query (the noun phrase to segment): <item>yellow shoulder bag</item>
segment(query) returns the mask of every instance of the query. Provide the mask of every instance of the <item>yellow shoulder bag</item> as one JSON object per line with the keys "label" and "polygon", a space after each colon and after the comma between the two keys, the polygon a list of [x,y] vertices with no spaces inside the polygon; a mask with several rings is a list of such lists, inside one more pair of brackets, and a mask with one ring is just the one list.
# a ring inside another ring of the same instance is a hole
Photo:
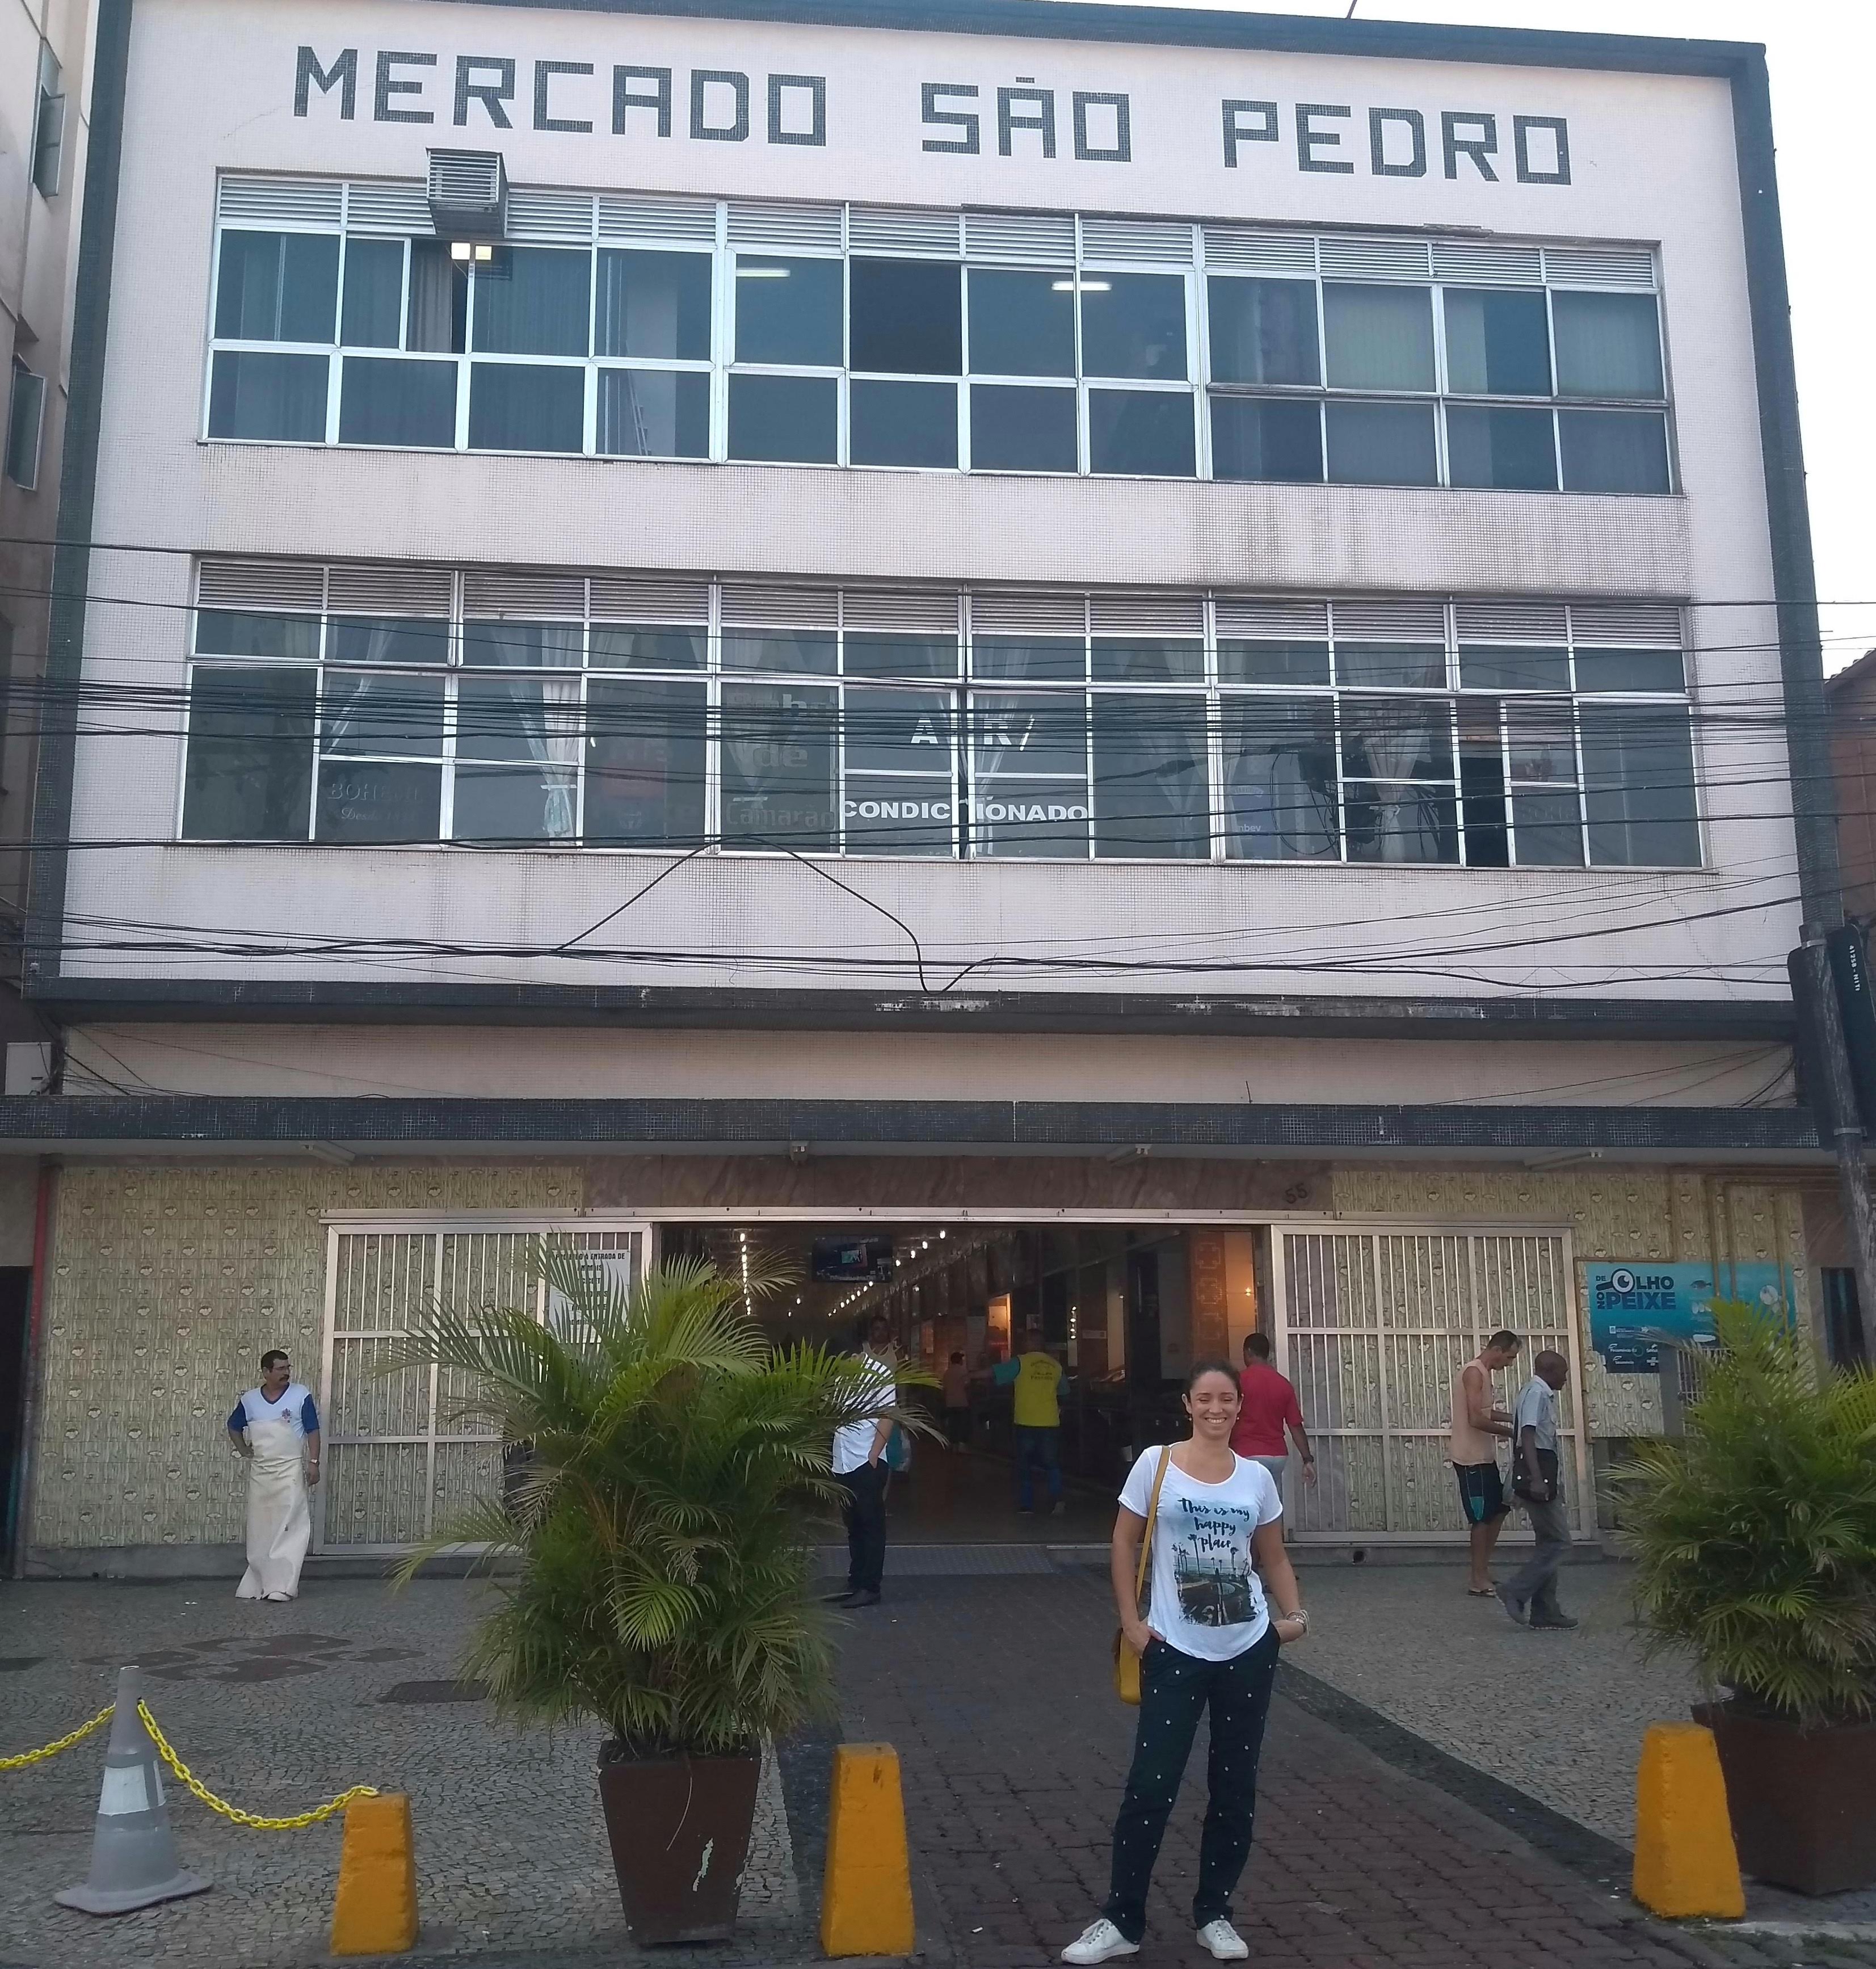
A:
{"label": "yellow shoulder bag", "polygon": [[[1170,1458],[1171,1445],[1163,1447],[1151,1496],[1136,1572],[1134,1598],[1137,1612],[1144,1614],[1151,1553],[1157,1519],[1157,1505]],[[1124,1630],[1117,1628],[1114,1642],[1114,1681],[1116,1695],[1125,1704],[1137,1707],[1141,1701],[1141,1656],[1128,1640]]]}

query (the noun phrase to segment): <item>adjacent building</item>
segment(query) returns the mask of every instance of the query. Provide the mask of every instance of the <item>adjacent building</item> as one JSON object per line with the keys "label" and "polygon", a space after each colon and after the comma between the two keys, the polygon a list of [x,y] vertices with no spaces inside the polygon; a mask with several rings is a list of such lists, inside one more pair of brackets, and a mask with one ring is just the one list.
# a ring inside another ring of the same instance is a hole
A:
{"label": "adjacent building", "polygon": [[[1765,73],[1755,47],[1060,5],[470,7],[398,0],[102,0],[60,576],[28,990],[67,1036],[57,1087],[0,1107],[10,1150],[57,1161],[31,1379],[30,1567],[119,1571],[202,1563],[239,1537],[239,1485],[219,1422],[261,1346],[287,1345],[325,1397],[327,1551],[407,1543],[498,1466],[437,1390],[372,1377],[372,1357],[427,1299],[511,1295],[526,1238],[556,1231],[629,1266],[658,1247],[798,1249],[802,1331],[885,1303],[910,1349],[993,1351],[1027,1318],[1138,1419],[1190,1358],[1266,1324],[1302,1386],[1326,1480],[1297,1510],[1310,1536],[1426,1538],[1458,1529],[1441,1461],[1452,1367],[1508,1322],[1571,1354],[1578,1491],[1586,1526],[1598,1445],[1660,1426],[1639,1308],[1660,1292],[1822,1299],[1808,1238],[1830,1170],[1794,1084],[1786,953],[1836,885]],[[831,1235],[890,1235],[896,1268],[816,1281]]]}

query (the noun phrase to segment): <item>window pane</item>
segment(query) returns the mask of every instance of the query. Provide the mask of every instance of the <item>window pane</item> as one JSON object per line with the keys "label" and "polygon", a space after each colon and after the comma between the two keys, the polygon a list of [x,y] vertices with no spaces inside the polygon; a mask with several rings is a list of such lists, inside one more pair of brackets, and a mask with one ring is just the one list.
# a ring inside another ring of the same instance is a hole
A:
{"label": "window pane", "polygon": [[956,635],[913,636],[849,631],[845,635],[845,671],[849,676],[907,677],[956,677],[959,669],[959,644]]}
{"label": "window pane", "polygon": [[979,792],[1001,775],[1061,777],[1085,783],[1086,771],[1086,710],[1082,695],[1079,691],[1046,694],[978,694],[972,700],[973,767]]}
{"label": "window pane", "polygon": [[970,341],[969,365],[972,374],[1071,377],[1075,374],[1073,281],[1056,273],[972,268],[968,272]]}
{"label": "window pane", "polygon": [[468,276],[466,268],[450,258],[447,241],[414,240],[411,242],[410,283],[404,347],[414,352],[463,353],[466,345]]}
{"label": "window pane", "polygon": [[472,365],[468,443],[473,449],[578,453],[583,449],[584,371],[579,368],[478,363]]}
{"label": "window pane", "polygon": [[735,358],[738,362],[839,366],[842,361],[842,264],[839,260],[773,258],[742,255],[737,257],[735,271]]}
{"label": "window pane", "polygon": [[444,665],[450,656],[450,631],[448,622],[439,618],[333,617],[329,629],[329,653],[335,661],[348,663]]}
{"label": "window pane", "polygon": [[584,832],[589,842],[694,847],[704,838],[706,698],[703,684],[593,682],[588,689]]}
{"label": "window pane", "polygon": [[211,437],[318,443],[323,440],[326,420],[328,357],[222,350],[215,355],[211,386],[209,433]]}
{"label": "window pane", "polygon": [[479,264],[474,277],[473,346],[479,352],[537,355],[585,356],[588,351],[591,258],[586,252],[516,245],[506,249],[506,264]]}
{"label": "window pane", "polygon": [[1078,470],[1076,393],[1070,388],[974,384],[971,390],[971,453],[972,469],[1029,471],[1073,473]]}
{"label": "window pane", "polygon": [[1433,407],[1405,404],[1329,401],[1326,407],[1329,479],[1335,482],[1432,485],[1437,479]]}
{"label": "window pane", "polygon": [[[1503,760],[1495,727],[1495,708],[1475,702],[1470,707],[1463,707],[1460,753],[1461,813],[1465,838],[1465,860],[1469,867],[1508,867],[1511,860]],[[1485,715],[1470,733],[1465,728],[1464,709]]]}
{"label": "window pane", "polygon": [[711,352],[711,260],[706,254],[605,249],[598,255],[598,284],[596,299],[595,353],[602,357],[631,356],[708,361]]}
{"label": "window pane", "polygon": [[1313,384],[1320,381],[1316,287],[1313,281],[1235,278],[1208,276],[1211,375],[1214,381],[1284,384]]}
{"label": "window pane", "polygon": [[569,768],[574,765],[580,715],[577,680],[569,676],[550,680],[542,673],[511,672],[463,677],[458,686],[456,754],[459,759],[527,761]]}
{"label": "window pane", "polygon": [[1442,688],[1446,682],[1445,652],[1439,645],[1338,641],[1336,654],[1337,680],[1341,684],[1403,688]]}
{"label": "window pane", "polygon": [[729,456],[736,459],[833,463],[836,457],[838,385],[835,379],[740,375],[730,378],[729,407]]}
{"label": "window pane", "polygon": [[590,632],[590,663],[595,667],[644,670],[670,669],[701,670],[706,667],[706,631],[703,628],[647,628],[595,624]]}
{"label": "window pane", "polygon": [[320,622],[318,618],[203,608],[198,611],[196,647],[200,652],[299,659],[316,659],[319,653]]}
{"label": "window pane", "polygon": [[1459,393],[1548,396],[1552,391],[1546,297],[1542,292],[1448,288],[1444,294],[1448,387]]}
{"label": "window pane", "polygon": [[1591,861],[1598,865],[1699,865],[1699,848],[1688,714],[1681,709],[1632,707],[1584,707],[1582,715],[1583,770]]}
{"label": "window pane", "polygon": [[1197,696],[1097,696],[1093,715],[1095,852],[1101,857],[1203,859],[1209,854],[1209,803],[1205,702]]}
{"label": "window pane", "polygon": [[1547,410],[1495,408],[1451,404],[1446,408],[1449,483],[1454,486],[1553,491],[1556,487],[1556,469],[1552,416]]}
{"label": "window pane", "polygon": [[833,631],[726,629],[722,633],[722,664],[725,670],[833,674],[837,668],[837,643]]}
{"label": "window pane", "polygon": [[849,770],[842,805],[845,852],[850,854],[910,855],[949,857],[955,853],[956,805],[952,784],[948,779],[857,774]]}
{"label": "window pane", "polygon": [[1204,675],[1203,644],[1193,639],[1157,639],[1148,637],[1096,637],[1092,641],[1092,674],[1095,680],[1116,683],[1203,682]]}
{"label": "window pane", "polygon": [[395,673],[326,671],[324,680],[321,724],[321,748],[329,753],[349,755],[392,754],[440,757],[443,749],[444,686],[443,679]]}
{"label": "window pane", "polygon": [[1577,491],[1663,495],[1670,491],[1664,417],[1658,414],[1602,410],[1565,410],[1560,416],[1565,488]]}
{"label": "window pane", "polygon": [[1515,859],[1520,866],[1582,866],[1583,861],[1582,835],[1576,792],[1543,793],[1515,790],[1512,799]]}
{"label": "window pane", "polygon": [[579,622],[531,622],[513,620],[487,621],[469,620],[463,628],[463,660],[468,666],[559,669],[577,668],[579,665],[583,632]]}
{"label": "window pane", "polygon": [[1235,859],[1336,858],[1339,854],[1336,743],[1332,710],[1328,702],[1286,704],[1272,699],[1232,697],[1223,701],[1226,852]]}
{"label": "window pane", "polygon": [[453,839],[506,842],[566,839],[573,835],[576,798],[573,773],[544,767],[495,767],[475,765],[458,767],[455,777]]}
{"label": "window pane", "polygon": [[336,235],[227,231],[222,234],[216,314],[216,335],[224,339],[329,343],[333,341],[339,242]]}
{"label": "window pane", "polygon": [[1083,373],[1088,376],[1183,379],[1188,375],[1186,354],[1186,281],[1181,276],[1094,272],[1080,277]]}
{"label": "window pane", "polygon": [[1679,650],[1605,649],[1579,647],[1576,653],[1577,689],[1585,693],[1680,693],[1685,686],[1683,655]]}
{"label": "window pane", "polygon": [[341,341],[350,347],[398,348],[404,310],[403,271],[404,242],[351,237],[346,243]]}
{"label": "window pane", "polygon": [[1353,783],[1344,786],[1349,858],[1352,861],[1392,863],[1456,863],[1459,858],[1456,802],[1450,792],[1420,785]]}
{"label": "window pane", "polygon": [[845,760],[849,770],[949,774],[951,769],[954,699],[949,691],[849,689],[845,699]]}
{"label": "window pane", "polygon": [[1556,342],[1557,385],[1560,394],[1573,396],[1659,398],[1664,394],[1657,304],[1654,296],[1559,291],[1551,296]]}
{"label": "window pane", "polygon": [[973,636],[971,665],[975,677],[1027,680],[1079,680],[1086,675],[1084,647],[1079,639],[980,635]]}
{"label": "window pane", "polygon": [[1434,387],[1431,290],[1418,287],[1326,283],[1323,288],[1328,380],[1332,387],[1428,391]]}
{"label": "window pane", "polygon": [[453,448],[456,436],[457,366],[453,363],[354,357],[345,358],[341,383],[339,442],[431,448]]}
{"label": "window pane", "polygon": [[830,852],[837,843],[835,780],[836,693],[833,689],[793,685],[729,684],[722,692],[722,839],[727,847],[787,847],[800,852]]}
{"label": "window pane", "polygon": [[191,839],[305,839],[307,832],[316,676],[307,670],[198,668],[192,683],[182,833]]}
{"label": "window pane", "polygon": [[1327,685],[1329,681],[1329,650],[1327,643],[1307,642],[1286,643],[1222,639],[1219,644],[1219,670],[1221,682],[1264,685]]}
{"label": "window pane", "polygon": [[1394,699],[1345,698],[1342,703],[1342,748],[1344,778],[1404,780],[1451,780],[1453,774],[1449,703]]}
{"label": "window pane", "polygon": [[599,455],[703,458],[709,452],[709,380],[706,374],[690,371],[602,370],[598,375],[596,449]]}
{"label": "window pane", "polygon": [[1210,400],[1213,475],[1217,479],[1285,482],[1319,482],[1323,478],[1322,412],[1318,402],[1247,398],[1214,394]]}
{"label": "window pane", "polygon": [[1569,685],[1568,654],[1563,648],[1462,644],[1459,653],[1461,686],[1466,689],[1510,691],[1540,689],[1567,690]]}
{"label": "window pane", "polygon": [[1575,738],[1570,706],[1565,701],[1550,702],[1514,702],[1506,707],[1511,778],[1516,783],[1574,788],[1577,780]]}
{"label": "window pane", "polygon": [[440,766],[323,760],[320,764],[315,832],[319,841],[349,844],[436,841],[440,835],[441,773]]}
{"label": "window pane", "polygon": [[954,384],[927,382],[890,382],[855,379],[849,384],[849,459],[852,464],[955,468],[957,465],[957,391]]}
{"label": "window pane", "polygon": [[1192,398],[1186,392],[1093,391],[1089,392],[1089,466],[1092,472],[1162,476],[1193,476],[1196,470]]}
{"label": "window pane", "polygon": [[958,375],[962,369],[961,273],[956,264],[917,261],[875,260],[855,258],[849,264],[849,366],[853,371],[932,375]]}

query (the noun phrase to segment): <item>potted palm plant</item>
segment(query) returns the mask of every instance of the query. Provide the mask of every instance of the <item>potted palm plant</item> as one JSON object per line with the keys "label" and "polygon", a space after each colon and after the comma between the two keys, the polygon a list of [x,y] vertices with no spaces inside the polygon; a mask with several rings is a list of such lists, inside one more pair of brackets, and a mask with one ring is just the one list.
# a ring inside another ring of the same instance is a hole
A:
{"label": "potted palm plant", "polygon": [[1637,1611],[1652,1646],[1689,1649],[1709,1695],[1694,1714],[1715,1731],[1741,1868],[1761,1879],[1816,1895],[1876,1883],[1876,1377],[1822,1367],[1784,1319],[1744,1304],[1714,1306],[1719,1351],[1701,1360],[1682,1438],[1647,1443],[1614,1478],[1624,1504],[1627,1540],[1637,1564]]}
{"label": "potted palm plant", "polygon": [[833,1431],[878,1408],[877,1385],[856,1361],[813,1346],[774,1347],[748,1312],[750,1293],[774,1281],[725,1278],[704,1260],[677,1261],[626,1288],[589,1257],[549,1244],[533,1254],[556,1315],[544,1325],[531,1309],[436,1309],[399,1348],[394,1366],[440,1365],[471,1390],[458,1414],[485,1418],[500,1429],[505,1455],[498,1488],[404,1563],[404,1578],[442,1547],[469,1543],[502,1559],[497,1606],[477,1627],[463,1666],[513,1718],[534,1721],[596,1718],[609,1729],[599,1760],[599,1788],[628,1925],[640,1943],[722,1939],[732,1933],[754,1815],[762,1740],[833,1708],[829,1634],[813,1592],[808,1523],[840,1496],[829,1474]]}

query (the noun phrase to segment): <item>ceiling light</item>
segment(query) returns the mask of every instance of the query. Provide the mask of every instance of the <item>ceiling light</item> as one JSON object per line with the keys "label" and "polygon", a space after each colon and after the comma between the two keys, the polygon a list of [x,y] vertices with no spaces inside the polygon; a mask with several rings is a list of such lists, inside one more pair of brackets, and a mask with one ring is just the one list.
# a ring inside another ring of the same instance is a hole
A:
{"label": "ceiling light", "polygon": [[739,279],[781,279],[790,277],[791,270],[786,267],[738,264],[735,271],[735,277]]}
{"label": "ceiling light", "polygon": [[1104,280],[1093,279],[1074,280],[1068,279],[1052,282],[1051,290],[1057,293],[1072,294],[1078,292],[1086,294],[1107,293],[1111,291],[1111,282]]}

